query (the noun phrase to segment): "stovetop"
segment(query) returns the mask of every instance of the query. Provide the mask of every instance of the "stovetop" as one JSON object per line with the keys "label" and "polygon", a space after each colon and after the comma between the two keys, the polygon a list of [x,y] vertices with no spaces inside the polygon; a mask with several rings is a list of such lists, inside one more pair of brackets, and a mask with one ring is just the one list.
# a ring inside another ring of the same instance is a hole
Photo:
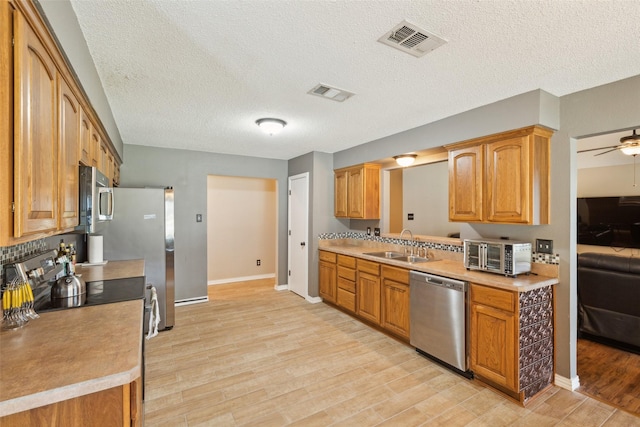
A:
{"label": "stovetop", "polygon": [[50,311],[112,303],[145,298],[145,281],[144,277],[131,278],[86,282],[86,293],[75,297],[59,299],[52,299],[50,295],[50,291],[39,296],[34,303],[34,310],[39,313]]}

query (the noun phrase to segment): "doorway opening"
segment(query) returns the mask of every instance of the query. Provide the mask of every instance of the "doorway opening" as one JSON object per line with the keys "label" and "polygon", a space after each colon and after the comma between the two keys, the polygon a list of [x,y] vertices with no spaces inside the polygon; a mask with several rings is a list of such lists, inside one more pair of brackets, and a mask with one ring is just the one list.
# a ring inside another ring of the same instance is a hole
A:
{"label": "doorway opening", "polygon": [[273,179],[208,175],[207,180],[207,277],[208,285],[212,285],[253,280],[275,278],[277,283],[277,180]]}
{"label": "doorway opening", "polygon": [[[580,387],[575,390],[634,414],[640,417],[640,384],[636,381],[640,374],[640,354],[611,346],[599,340],[595,341],[580,332],[580,326],[578,323],[576,354],[576,364]],[[634,174],[637,174],[637,160],[612,147],[620,146],[620,138],[631,134],[631,130],[612,133],[577,140],[577,198],[594,198],[640,196],[640,181],[634,187]],[[576,254],[592,252],[623,256],[640,256],[640,249],[581,244],[577,243]],[[577,219],[575,222],[580,230],[587,226]],[[578,283],[578,293],[577,304],[580,297],[580,283]]]}

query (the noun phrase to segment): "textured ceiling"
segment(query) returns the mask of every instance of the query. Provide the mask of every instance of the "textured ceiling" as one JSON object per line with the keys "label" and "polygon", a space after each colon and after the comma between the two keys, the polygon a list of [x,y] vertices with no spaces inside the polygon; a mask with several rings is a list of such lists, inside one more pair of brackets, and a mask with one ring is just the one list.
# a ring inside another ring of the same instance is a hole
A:
{"label": "textured ceiling", "polygon": [[[313,151],[336,152],[537,88],[560,96],[639,74],[640,66],[640,1],[566,0],[346,1],[292,0],[156,1],[71,0],[92,55],[124,143],[286,159]],[[378,38],[404,19],[449,41],[444,45],[419,59],[377,42]],[[319,82],[356,93],[343,104],[306,94]],[[289,123],[277,137],[263,134],[255,124],[256,118],[277,117]]]}

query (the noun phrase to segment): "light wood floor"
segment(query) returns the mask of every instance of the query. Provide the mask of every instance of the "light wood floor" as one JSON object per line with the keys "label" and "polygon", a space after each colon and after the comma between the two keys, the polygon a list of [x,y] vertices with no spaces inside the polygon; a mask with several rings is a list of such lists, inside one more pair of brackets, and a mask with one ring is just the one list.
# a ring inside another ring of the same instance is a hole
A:
{"label": "light wood floor", "polygon": [[311,304],[291,292],[276,292],[270,280],[211,287],[210,302],[177,308],[175,329],[160,334],[146,343],[146,381],[145,426],[156,426],[440,426],[640,426],[640,419],[584,395],[553,387],[526,409],[476,382],[465,379],[416,354],[413,349],[324,304]]}
{"label": "light wood floor", "polygon": [[577,348],[577,370],[580,382],[579,391],[586,394],[624,409],[640,417],[640,355],[618,349],[584,339],[578,339]]}

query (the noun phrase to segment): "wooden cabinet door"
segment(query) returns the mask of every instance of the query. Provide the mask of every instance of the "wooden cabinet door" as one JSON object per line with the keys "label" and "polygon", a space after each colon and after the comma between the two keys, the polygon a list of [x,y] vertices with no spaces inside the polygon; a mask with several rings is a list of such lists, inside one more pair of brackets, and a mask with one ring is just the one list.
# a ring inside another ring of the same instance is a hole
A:
{"label": "wooden cabinet door", "polygon": [[381,286],[380,277],[366,272],[358,271],[357,292],[357,296],[356,300],[357,308],[357,314],[361,317],[374,323],[379,325],[381,321]]}
{"label": "wooden cabinet door", "polygon": [[319,296],[330,302],[334,303],[336,302],[337,282],[337,267],[335,263],[326,262],[321,260],[319,263]]}
{"label": "wooden cabinet door", "polygon": [[91,123],[89,118],[83,108],[81,108],[80,131],[80,162],[86,166],[94,166],[92,161],[93,157],[91,147]]}
{"label": "wooden cabinet door", "polygon": [[351,218],[364,218],[364,168],[356,168],[347,170],[347,216]]}
{"label": "wooden cabinet door", "polygon": [[60,77],[59,82],[59,176],[59,203],[60,207],[59,220],[59,226],[60,230],[70,229],[79,224],[79,170],[78,165],[80,145],[80,130],[81,110],[77,100],[64,79]]}
{"label": "wooden cabinet door", "polygon": [[56,110],[57,110],[56,88],[57,71],[51,58],[35,33],[29,26],[22,15],[16,11],[15,17],[14,80],[15,88],[14,169],[14,238],[41,232],[56,230],[58,225],[58,174],[57,161],[58,157],[57,124]]}
{"label": "wooden cabinet door", "polygon": [[90,142],[91,148],[90,146],[91,152],[91,166],[97,167],[99,170],[100,166],[101,144],[101,138],[96,128],[92,122],[91,127],[91,138]]}
{"label": "wooden cabinet door", "polygon": [[106,176],[108,176],[108,153],[109,151],[105,141],[100,137],[100,153],[98,159],[98,169]]}
{"label": "wooden cabinet door", "polygon": [[530,222],[530,204],[531,192],[529,174],[529,166],[530,162],[528,137],[517,137],[486,144],[486,180],[485,197],[486,221],[493,222],[526,223]]}
{"label": "wooden cabinet door", "polygon": [[120,182],[120,166],[115,161],[114,168],[114,184],[115,186],[119,186]]}
{"label": "wooden cabinet door", "polygon": [[516,315],[512,313],[472,302],[470,323],[471,331],[470,341],[471,349],[471,369],[476,375],[517,393],[518,385],[518,378],[517,374],[518,360],[516,341]]}
{"label": "wooden cabinet door", "polygon": [[478,145],[449,151],[448,163],[449,171],[449,217],[450,221],[462,221],[467,222],[482,221],[483,217],[483,151],[482,146]]}
{"label": "wooden cabinet door", "polygon": [[334,177],[334,217],[347,217],[347,173],[344,169],[340,171],[336,171]]}
{"label": "wooden cabinet door", "polygon": [[114,178],[114,160],[113,155],[110,150],[107,150],[106,171],[106,175],[109,179],[109,181],[112,185]]}
{"label": "wooden cabinet door", "polygon": [[409,312],[409,285],[391,280],[383,277],[382,318],[382,326],[392,332],[409,340],[409,327],[410,323]]}

